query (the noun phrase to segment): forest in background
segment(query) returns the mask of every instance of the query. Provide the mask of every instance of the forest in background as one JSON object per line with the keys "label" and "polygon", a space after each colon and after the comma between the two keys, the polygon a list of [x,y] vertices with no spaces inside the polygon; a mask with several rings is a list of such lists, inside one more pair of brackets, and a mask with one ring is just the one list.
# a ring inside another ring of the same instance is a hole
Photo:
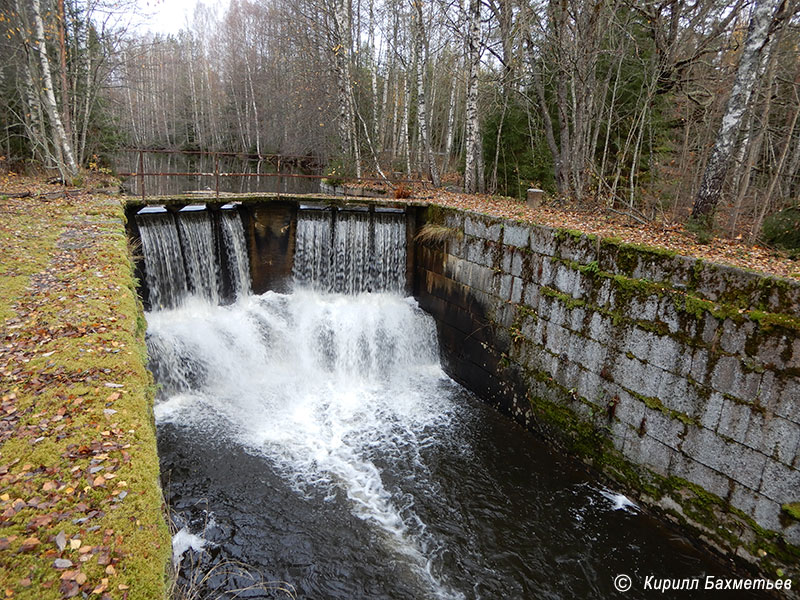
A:
{"label": "forest in background", "polygon": [[142,147],[311,156],[337,176],[418,174],[438,185],[455,185],[473,191],[522,197],[529,186],[541,187],[561,201],[622,211],[639,219],[686,219],[693,207],[717,215],[717,229],[730,235],[758,235],[765,216],[797,204],[800,193],[800,23],[799,0],[335,0],[233,0],[223,15],[199,4],[190,25],[175,36],[143,35],[124,26],[131,8],[115,0],[0,0],[0,152],[10,164],[33,160],[73,177],[79,168],[109,163],[119,147]]}

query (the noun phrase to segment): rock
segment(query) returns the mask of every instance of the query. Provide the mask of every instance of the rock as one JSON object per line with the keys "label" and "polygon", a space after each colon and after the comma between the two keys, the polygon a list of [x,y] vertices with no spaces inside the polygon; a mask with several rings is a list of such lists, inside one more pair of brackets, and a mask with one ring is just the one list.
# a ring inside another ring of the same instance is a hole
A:
{"label": "rock", "polygon": [[66,569],[73,566],[72,560],[60,558],[55,560],[53,564],[54,568],[59,569]]}

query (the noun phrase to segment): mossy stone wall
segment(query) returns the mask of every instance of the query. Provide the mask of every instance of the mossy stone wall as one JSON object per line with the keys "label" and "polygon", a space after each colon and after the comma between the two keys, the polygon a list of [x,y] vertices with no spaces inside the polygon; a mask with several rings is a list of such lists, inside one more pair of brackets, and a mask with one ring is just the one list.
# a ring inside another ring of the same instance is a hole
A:
{"label": "mossy stone wall", "polygon": [[708,543],[756,563],[766,572],[795,572],[800,554],[800,523],[791,509],[800,498],[800,286],[795,282],[765,276],[652,249],[567,231],[513,222],[462,211],[430,207],[419,216],[419,226],[432,222],[452,230],[447,241],[416,241],[415,293],[421,305],[437,319],[445,368],[457,380],[522,423],[599,468],[645,502],[694,527]]}

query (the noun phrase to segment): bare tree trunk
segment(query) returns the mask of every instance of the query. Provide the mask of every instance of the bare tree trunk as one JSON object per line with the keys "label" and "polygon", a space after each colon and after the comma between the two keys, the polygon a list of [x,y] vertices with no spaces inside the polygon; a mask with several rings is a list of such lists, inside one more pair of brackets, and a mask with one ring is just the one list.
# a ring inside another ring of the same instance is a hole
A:
{"label": "bare tree trunk", "polygon": [[351,86],[350,91],[350,127],[352,132],[353,148],[353,153],[357,178],[361,178],[362,176],[361,154],[356,127],[356,116],[357,110],[354,95]]}
{"label": "bare tree trunk", "polygon": [[478,121],[476,136],[475,158],[477,181],[477,192],[482,193],[486,192],[485,171],[485,162],[482,139],[480,128],[480,124]]}
{"label": "bare tree trunk", "polygon": [[344,34],[347,20],[345,0],[337,0],[334,18],[335,22],[334,38],[337,42],[333,50],[334,54],[334,60],[337,76],[338,123],[340,147],[343,159],[350,157],[353,141],[351,136],[350,121],[350,103],[349,82],[347,78],[348,68],[347,70],[349,42]]}
{"label": "bare tree trunk", "polygon": [[261,142],[260,129],[259,116],[256,99],[251,70],[249,61],[245,54],[245,61],[247,76],[247,80],[250,91],[252,108],[254,115],[254,122],[256,141],[256,152],[259,157],[261,156]]}
{"label": "bare tree trunk", "polygon": [[620,53],[616,71],[614,84],[612,90],[612,94],[606,124],[606,132],[603,151],[600,168],[598,175],[601,181],[605,181],[605,173],[609,152],[609,145],[611,129],[611,123],[615,113],[614,113],[621,72],[624,53]]}
{"label": "bare tree trunk", "polygon": [[504,93],[504,101],[501,116],[497,130],[495,142],[495,153],[491,179],[489,188],[491,193],[496,193],[498,188],[498,182],[497,177],[499,160],[501,151],[501,141],[504,122],[508,106],[508,98]]}
{"label": "bare tree trunk", "polygon": [[787,195],[793,195],[793,191],[796,187],[798,179],[798,169],[800,169],[800,139],[793,142],[794,149],[792,157],[789,162],[789,165],[784,175],[787,181],[788,187]]}
{"label": "bare tree trunk", "polygon": [[369,132],[369,128],[358,110],[357,115],[361,123],[365,133],[366,142],[372,156],[376,171],[383,180],[388,181],[388,179],[381,168],[380,162]]}
{"label": "bare tree trunk", "polygon": [[481,7],[481,0],[470,0],[469,15],[469,29],[467,39],[467,50],[469,73],[465,112],[466,123],[465,142],[465,192],[474,194],[478,188],[478,159],[477,154],[480,143],[479,134],[478,93],[478,73],[480,62],[480,31],[479,27]]}
{"label": "bare tree trunk", "polygon": [[357,178],[361,176],[360,154],[356,127],[355,104],[352,88],[352,82],[350,65],[351,59],[351,24],[350,17],[351,11],[346,0],[337,0],[334,18],[335,27],[334,38],[337,42],[334,48],[334,63],[337,74],[338,87],[340,147],[344,158],[350,157],[354,160]]}
{"label": "bare tree trunk", "polygon": [[[86,75],[85,84],[86,88],[85,93],[83,117],[83,121],[81,125],[80,138],[79,161],[82,164],[85,158],[87,133],[88,133],[91,110],[94,98],[94,92],[92,82],[92,66],[91,49],[86,47]],[[87,12],[87,32],[89,25],[89,18]]]}
{"label": "bare tree trunk", "polygon": [[403,110],[401,129],[401,141],[402,151],[404,155],[406,167],[406,173],[410,178],[411,172],[411,150],[409,126],[409,109],[411,92],[408,73],[406,72],[403,78],[404,93]]}
{"label": "bare tree trunk", "polygon": [[24,84],[24,97],[26,101],[27,114],[23,118],[26,132],[32,143],[32,151],[34,157],[40,156],[42,160],[52,165],[57,163],[50,150],[50,145],[45,128],[44,117],[39,98],[35,91],[30,69],[26,61],[24,68],[25,79]]}
{"label": "bare tree trunk", "polygon": [[562,176],[563,172],[562,167],[562,156],[556,141],[552,122],[552,118],[547,103],[544,86],[541,74],[534,61],[532,68],[533,73],[534,85],[539,103],[539,108],[545,130],[545,138],[549,149],[553,158],[554,168],[554,176],[559,193],[566,193],[565,183]]}
{"label": "bare tree trunk", "polygon": [[746,102],[756,79],[760,54],[770,35],[770,27],[774,19],[776,11],[784,0],[757,0],[750,21],[747,38],[739,61],[736,77],[717,136],[715,144],[705,169],[702,182],[694,203],[691,219],[706,228],[711,228],[714,213],[721,196],[723,186],[729,167],[730,159],[734,150],[741,121],[747,106]]}
{"label": "bare tree trunk", "polygon": [[[754,138],[748,134],[749,144],[745,143],[741,144],[742,149],[746,151],[747,159],[743,166],[738,165],[741,174],[733,210],[730,216],[728,227],[731,236],[735,235],[737,223],[743,201],[749,191],[753,168],[757,157],[761,149],[765,133],[768,127],[770,113],[773,94],[773,82],[777,60],[777,52],[771,56],[765,77],[766,91],[764,102],[757,107],[761,122],[761,126]],[[756,107],[752,106],[750,117],[751,124],[755,122]]]}
{"label": "bare tree trunk", "polygon": [[420,140],[420,146],[424,149],[430,177],[432,184],[436,187],[440,186],[439,174],[428,131],[428,122],[424,81],[425,69],[424,39],[425,35],[421,2],[416,1],[412,2],[416,8],[416,15],[417,19],[415,41],[415,61],[417,65],[417,117]]}
{"label": "bare tree trunk", "polygon": [[454,136],[456,92],[458,78],[454,69],[454,71],[451,84],[449,106],[448,105],[447,127],[445,135],[444,162],[442,170],[446,174],[449,167],[450,157],[452,150]]}
{"label": "bare tree trunk", "polygon": [[[388,96],[390,85],[391,67],[389,67],[384,80],[380,112],[381,117],[378,124],[379,127],[377,140],[378,152],[383,152],[386,147],[386,125],[388,120],[387,118]],[[396,120],[396,111],[394,117]]]}
{"label": "bare tree trunk", "polygon": [[32,0],[35,25],[35,38],[37,43],[41,66],[43,85],[43,93],[45,106],[55,137],[55,145],[59,146],[63,155],[63,162],[58,166],[64,176],[74,176],[78,171],[70,141],[67,137],[60,116],[54,93],[49,60],[46,47],[44,28],[39,0]]}
{"label": "bare tree trunk", "polygon": [[[374,16],[374,0],[370,0],[369,7],[369,36],[368,45],[370,50],[371,66],[370,64],[371,76],[372,110],[372,139],[377,141],[379,134],[379,112],[377,82],[377,73],[378,61],[376,58],[374,39],[374,34],[376,27]],[[373,153],[374,155],[374,148],[372,148]]]}
{"label": "bare tree trunk", "polygon": [[757,238],[767,211],[771,203],[771,199],[781,175],[788,153],[792,141],[794,130],[800,115],[800,101],[794,111],[790,124],[787,126],[787,137],[780,157],[777,164],[768,189],[764,198],[761,209],[751,231],[750,239],[751,243]]}

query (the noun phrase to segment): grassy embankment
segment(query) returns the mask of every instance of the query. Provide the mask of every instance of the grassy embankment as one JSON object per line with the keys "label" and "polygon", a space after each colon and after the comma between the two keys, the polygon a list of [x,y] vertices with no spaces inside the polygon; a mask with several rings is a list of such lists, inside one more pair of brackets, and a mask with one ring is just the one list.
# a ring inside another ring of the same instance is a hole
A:
{"label": "grassy embankment", "polygon": [[5,597],[37,599],[80,597],[82,592],[98,598],[161,599],[167,594],[166,568],[172,550],[163,511],[152,411],[152,380],[145,367],[144,319],[137,299],[120,203],[108,196],[86,194],[48,200],[39,195],[35,182],[5,180],[1,190],[28,188],[34,190],[32,197],[13,199],[0,196],[0,490],[0,591]]}

